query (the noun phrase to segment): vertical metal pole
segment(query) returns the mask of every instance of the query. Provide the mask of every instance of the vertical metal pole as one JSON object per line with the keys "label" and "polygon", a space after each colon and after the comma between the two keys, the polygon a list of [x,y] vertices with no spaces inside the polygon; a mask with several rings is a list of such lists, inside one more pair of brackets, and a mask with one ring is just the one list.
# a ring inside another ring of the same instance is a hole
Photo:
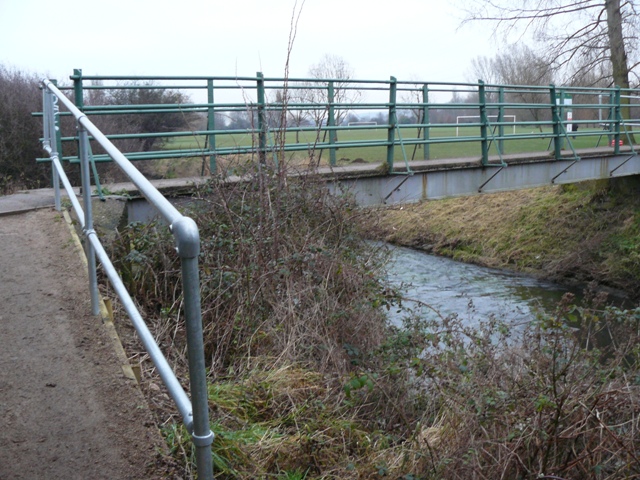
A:
{"label": "vertical metal pole", "polygon": [[616,103],[615,98],[615,90],[611,90],[609,97],[609,132],[608,141],[609,147],[614,139],[613,134],[615,127],[616,111],[615,107]]}
{"label": "vertical metal pole", "polygon": [[[58,154],[60,160],[61,162],[63,157],[62,146],[62,139],[60,123],[60,119],[58,103],[58,98],[53,94],[51,95],[52,101],[53,129],[54,138],[55,138],[55,150]],[[52,84],[57,87],[57,80],[51,80]]]}
{"label": "vertical metal pole", "polygon": [[95,250],[88,237],[96,234],[93,225],[91,197],[90,172],[89,153],[89,143],[88,134],[85,128],[80,124],[78,124],[79,140],[81,167],[81,174],[84,212],[85,218],[85,223],[84,232],[86,239],[86,253],[88,265],[89,286],[91,301],[92,314],[97,316],[100,312],[99,305]]}
{"label": "vertical metal pole", "polygon": [[198,257],[200,249],[200,243],[198,229],[194,221],[188,217],[184,217],[171,227],[177,243],[181,264],[187,336],[190,387],[193,413],[193,427],[192,438],[196,451],[196,461],[199,479],[208,480],[213,479],[213,469],[211,447],[214,437],[209,424],[208,394],[204,356],[203,335],[200,296],[200,287],[198,265]]}
{"label": "vertical metal pole", "polygon": [[[330,146],[335,145],[337,136],[336,131],[332,127],[336,127],[335,112],[335,107],[334,103],[335,99],[335,89],[333,81],[329,81],[327,86],[328,92],[328,116],[327,125],[329,128],[329,142]],[[331,147],[330,147],[329,151],[330,161],[331,166],[336,166],[336,149]]]}
{"label": "vertical metal pole", "polygon": [[489,147],[487,131],[488,119],[486,109],[486,96],[485,85],[482,80],[478,80],[479,107],[479,111],[481,123],[480,129],[481,141],[481,148],[482,164],[487,166],[489,158]]}
{"label": "vertical metal pole", "polygon": [[619,155],[620,151],[620,138],[621,114],[621,89],[618,85],[615,88],[615,99],[614,101],[615,117],[614,129],[615,127],[614,136],[614,153]]}
{"label": "vertical metal pole", "polygon": [[428,160],[430,157],[430,145],[428,142],[430,138],[430,110],[428,106],[429,101],[428,92],[428,84],[424,84],[422,88],[422,92],[423,110],[422,114],[423,124],[423,140],[425,141],[423,149],[423,156],[424,160]]}
{"label": "vertical metal pole", "polygon": [[562,143],[560,133],[561,135],[561,130],[560,125],[561,119],[559,111],[558,99],[555,86],[552,83],[550,86],[550,96],[551,108],[553,132],[554,156],[556,160],[561,160],[561,149]]}
{"label": "vertical metal pole", "polygon": [[267,139],[265,111],[265,92],[264,77],[261,72],[257,72],[257,107],[258,119],[259,153],[259,160],[262,165],[266,164],[266,151]]}
{"label": "vertical metal pole", "polygon": [[80,111],[84,111],[84,101],[83,88],[82,69],[74,69],[74,73],[72,77],[73,81],[74,89],[74,102]]}
{"label": "vertical metal pole", "polygon": [[[52,102],[51,93],[47,87],[42,87],[42,130],[44,138],[44,145],[50,148],[51,150],[50,158],[57,154],[55,146],[52,142],[53,135],[52,120],[53,107]],[[59,211],[63,208],[60,201],[60,178],[55,164],[52,160],[51,165],[51,181],[53,186],[54,198],[54,202],[56,210]]]}
{"label": "vertical metal pole", "polygon": [[[207,125],[207,130],[210,132],[215,130],[215,120],[214,97],[214,88],[213,79],[208,79],[207,82],[208,106],[207,115],[208,120]],[[212,174],[216,173],[217,165],[217,160],[215,152],[216,148],[216,137],[214,133],[209,133],[208,136],[209,150],[212,152],[210,156],[210,173]]]}
{"label": "vertical metal pole", "polygon": [[505,153],[504,148],[504,131],[505,131],[503,123],[504,123],[504,99],[505,101],[504,87],[499,87],[498,96],[499,107],[498,112],[498,124],[499,122],[498,133],[499,137],[498,144],[499,151],[502,155]]}
{"label": "vertical metal pole", "polygon": [[389,98],[388,123],[387,154],[387,164],[389,172],[393,172],[394,158],[395,130],[397,122],[396,110],[397,96],[397,79],[391,75],[390,79]]}
{"label": "vertical metal pole", "polygon": [[[43,88],[43,118],[44,142],[52,151],[51,157],[57,156],[56,148],[54,139],[53,114],[53,103],[52,94],[45,85]],[[55,164],[52,160],[51,164],[52,174],[52,180],[54,191],[54,198],[55,210],[61,211],[60,178]]]}
{"label": "vertical metal pole", "polygon": [[[565,101],[565,91],[561,89],[559,92],[559,103],[558,112],[559,120],[558,124],[560,128],[559,129],[560,135],[563,130],[562,125],[563,120],[565,117],[565,109],[564,105]],[[559,139],[560,149],[563,149],[565,147],[564,143],[564,137],[560,136]]]}

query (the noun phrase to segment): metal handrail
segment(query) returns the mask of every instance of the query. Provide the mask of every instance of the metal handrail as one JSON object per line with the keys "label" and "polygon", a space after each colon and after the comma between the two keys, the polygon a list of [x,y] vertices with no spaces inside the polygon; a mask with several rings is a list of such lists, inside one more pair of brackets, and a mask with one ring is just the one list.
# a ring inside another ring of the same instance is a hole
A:
{"label": "metal handrail", "polygon": [[[211,448],[214,436],[209,424],[208,397],[203,342],[198,264],[200,241],[198,227],[192,219],[181,214],[133,165],[79,109],[47,78],[42,81],[43,90],[44,134],[43,147],[52,161],[56,209],[61,210],[59,182],[62,182],[80,221],[87,243],[88,273],[93,315],[99,314],[96,262],[97,257],[148,353],[177,407],[196,447],[196,460],[199,478],[213,479]],[[191,401],[159,348],[112,263],[93,228],[91,205],[89,171],[89,135],[95,139],[167,222],[174,237],[181,262],[187,336]],[[59,130],[58,102],[62,102],[76,119],[79,135],[83,198],[84,210],[81,206],[62,167],[57,149],[56,135]]]}

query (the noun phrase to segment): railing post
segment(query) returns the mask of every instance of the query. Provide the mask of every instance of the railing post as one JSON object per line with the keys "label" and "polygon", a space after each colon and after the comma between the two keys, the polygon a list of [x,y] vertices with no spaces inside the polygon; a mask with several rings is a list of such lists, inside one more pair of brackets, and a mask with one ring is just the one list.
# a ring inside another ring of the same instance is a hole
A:
{"label": "railing post", "polygon": [[213,479],[213,469],[211,447],[214,437],[209,424],[208,394],[204,354],[198,262],[200,243],[198,228],[195,222],[187,217],[183,217],[170,227],[176,240],[178,254],[181,260],[181,268],[185,309],[190,385],[193,414],[193,427],[192,438],[196,451],[196,462],[199,479],[208,480]]}
{"label": "railing post", "polygon": [[503,154],[505,153],[504,148],[504,131],[505,131],[503,123],[504,123],[504,102],[505,100],[504,87],[500,86],[498,92],[498,101],[499,105],[498,112],[498,125],[499,123],[498,132],[499,137],[498,144],[499,153]]}
{"label": "railing post", "polygon": [[267,124],[265,116],[265,92],[264,77],[261,72],[257,72],[257,98],[258,132],[259,160],[262,165],[266,164],[267,127]]}
{"label": "railing post", "polygon": [[551,108],[553,132],[554,156],[556,160],[560,160],[561,158],[562,139],[561,138],[561,125],[560,127],[561,118],[559,113],[558,96],[557,98],[556,88],[552,83],[550,86],[550,96]]}
{"label": "railing post", "polygon": [[216,135],[210,131],[215,130],[215,120],[214,97],[214,88],[213,79],[208,79],[207,82],[208,107],[207,112],[207,130],[209,131],[208,138],[209,150],[212,152],[210,156],[210,174],[215,174],[217,167],[217,159],[215,151],[216,149]]}
{"label": "railing post", "polygon": [[615,88],[614,110],[615,108],[614,139],[614,153],[619,155],[620,151],[620,134],[621,118],[621,87],[617,86]]}
{"label": "railing post", "polygon": [[[53,102],[53,95],[46,86],[43,86],[43,131],[44,145],[49,147],[51,149],[50,158],[53,156],[57,156],[57,148],[55,144],[54,137]],[[54,161],[51,161],[52,181],[54,192],[54,203],[56,211],[61,211],[61,201],[60,180],[58,172]]]}
{"label": "railing post", "polygon": [[389,98],[388,121],[387,155],[387,164],[389,172],[393,172],[394,158],[395,130],[397,123],[396,105],[397,101],[397,79],[393,75],[390,79]]}
{"label": "railing post", "polygon": [[430,145],[428,142],[430,139],[430,110],[428,106],[429,100],[429,91],[428,84],[424,84],[422,88],[422,96],[423,108],[422,112],[423,134],[423,139],[425,142],[423,148],[423,159],[427,161],[430,157]]}
{"label": "railing post", "polygon": [[84,111],[84,97],[83,90],[82,69],[74,69],[73,79],[74,93],[74,100],[75,104],[80,111]]}
{"label": "railing post", "polygon": [[[61,161],[63,157],[62,148],[62,139],[60,121],[59,109],[58,102],[58,98],[52,94],[52,109],[53,129],[52,131],[55,142],[55,149],[52,143],[52,147],[56,151]],[[51,80],[52,84],[57,87],[57,80]]]}
{"label": "railing post", "polygon": [[486,108],[486,94],[484,81],[478,80],[479,111],[481,123],[480,129],[481,141],[481,160],[483,165],[487,165],[489,161],[489,146],[487,130],[488,124],[488,120]]}
{"label": "railing post", "polygon": [[89,287],[91,299],[91,304],[92,314],[97,316],[100,312],[99,303],[95,250],[89,239],[89,235],[95,235],[95,231],[93,227],[90,176],[89,149],[89,143],[88,134],[85,128],[78,122],[79,144],[79,151],[81,166],[81,178],[83,199],[84,215],[84,233],[86,240],[86,252],[88,267]]}
{"label": "railing post", "polygon": [[[334,128],[332,128],[336,126],[335,113],[335,107],[334,103],[335,99],[335,89],[333,81],[329,81],[327,86],[328,92],[328,112],[327,127],[329,127],[329,142],[330,146],[335,145],[337,136],[337,134]],[[330,163],[331,167],[336,165],[336,149],[331,146],[329,150]]]}
{"label": "railing post", "polygon": [[[564,131],[562,122],[565,117],[565,91],[561,88],[558,93],[560,95],[556,97],[559,99],[558,115],[559,117],[559,124],[558,122],[560,134]],[[563,136],[559,137],[560,148],[561,150],[565,148],[565,140]]]}
{"label": "railing post", "polygon": [[615,89],[609,93],[609,121],[608,130],[609,130],[608,141],[609,147],[614,139],[613,135],[615,130],[616,109],[615,107],[616,103],[615,96]]}

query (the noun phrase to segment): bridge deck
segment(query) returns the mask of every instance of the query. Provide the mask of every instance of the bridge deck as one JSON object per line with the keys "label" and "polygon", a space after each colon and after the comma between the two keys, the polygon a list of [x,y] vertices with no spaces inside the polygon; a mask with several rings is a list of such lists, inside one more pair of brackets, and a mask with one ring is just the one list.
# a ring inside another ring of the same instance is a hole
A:
{"label": "bridge deck", "polygon": [[162,440],[140,391],[134,381],[125,377],[111,340],[100,319],[90,315],[86,269],[74,244],[67,224],[59,213],[48,208],[0,217],[0,420],[0,479],[162,478],[160,471],[166,469],[157,453],[162,450]]}

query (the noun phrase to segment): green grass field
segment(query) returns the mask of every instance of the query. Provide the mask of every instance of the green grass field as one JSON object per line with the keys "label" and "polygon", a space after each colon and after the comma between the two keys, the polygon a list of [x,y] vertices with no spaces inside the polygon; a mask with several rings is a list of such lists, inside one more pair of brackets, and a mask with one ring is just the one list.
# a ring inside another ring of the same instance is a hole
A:
{"label": "green grass field", "polygon": [[[431,128],[430,139],[446,139],[446,143],[436,143],[429,145],[429,159],[443,159],[481,156],[481,143],[477,141],[463,141],[463,137],[477,137],[480,133],[479,127],[460,127],[458,133],[454,127]],[[346,164],[354,162],[380,163],[386,160],[386,147],[382,146],[339,147],[336,152],[336,157],[339,164]],[[504,141],[503,154],[550,151],[552,147],[549,138],[527,138]],[[387,141],[387,131],[384,127],[377,129],[361,129],[343,130],[338,132],[338,142]],[[580,129],[577,138],[570,137],[573,148],[580,149],[607,145],[607,138],[602,129]],[[221,134],[216,136],[216,148],[241,147],[251,147],[253,139],[250,134]],[[309,158],[309,153],[316,141],[316,132],[300,132],[298,146],[308,147],[301,151],[287,153],[287,158],[303,162]],[[180,149],[201,148],[205,143],[204,135],[191,137],[177,137],[170,140],[164,147],[169,150]],[[420,160],[424,159],[423,146],[405,144],[404,152],[400,144],[396,146],[394,152],[394,161],[403,162],[406,156],[408,160]],[[535,135],[541,133],[532,127],[518,126],[515,135]],[[417,129],[401,129],[402,140],[406,142],[418,136]],[[288,133],[286,138],[287,144],[296,144],[295,133]],[[279,143],[272,133],[268,139],[268,145],[272,148]],[[322,163],[327,164],[329,160],[329,152],[326,148],[322,153]],[[496,141],[491,143],[490,155],[497,155]],[[514,131],[509,127],[504,127],[510,134]],[[542,132],[550,135],[552,130],[548,129]],[[569,144],[565,143],[564,148],[569,149]],[[323,140],[321,133],[319,143]]]}

